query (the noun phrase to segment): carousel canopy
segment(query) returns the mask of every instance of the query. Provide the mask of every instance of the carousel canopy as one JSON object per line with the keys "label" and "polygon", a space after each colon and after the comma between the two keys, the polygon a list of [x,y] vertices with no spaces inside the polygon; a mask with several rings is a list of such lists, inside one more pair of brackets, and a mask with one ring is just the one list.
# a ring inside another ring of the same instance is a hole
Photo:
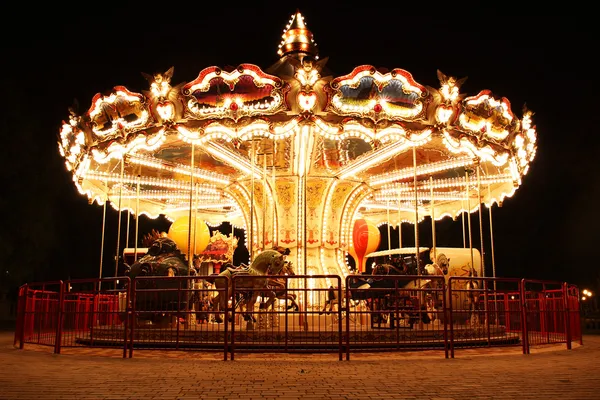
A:
{"label": "carousel canopy", "polygon": [[[327,60],[318,58],[317,47],[301,13],[292,14],[278,50],[279,60],[265,71],[256,65],[242,64],[234,69],[207,67],[190,81],[172,84],[174,69],[146,76],[150,87],[140,92],[121,86],[94,96],[86,112],[72,111],[62,126],[58,147],[79,191],[99,203],[108,200],[114,207],[153,217],[162,214],[173,220],[193,212],[214,225],[226,220],[250,230],[250,247],[258,249],[273,245],[302,248],[343,249],[350,246],[352,223],[358,216],[376,223],[412,222],[429,215],[436,219],[476,210],[481,202],[489,206],[515,193],[536,154],[536,133],[531,111],[524,108],[520,118],[513,112],[509,100],[486,90],[470,95],[459,92],[464,81],[438,71],[436,88],[417,83],[410,73],[402,69],[381,70],[364,64],[341,76],[332,76],[324,67]],[[314,259],[325,257],[317,252]]]}

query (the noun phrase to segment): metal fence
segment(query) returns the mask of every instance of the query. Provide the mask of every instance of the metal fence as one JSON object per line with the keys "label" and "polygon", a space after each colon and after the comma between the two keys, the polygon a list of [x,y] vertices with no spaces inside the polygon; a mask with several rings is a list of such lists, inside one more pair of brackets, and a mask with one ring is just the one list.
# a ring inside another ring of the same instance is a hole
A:
{"label": "metal fence", "polygon": [[350,359],[351,353],[369,351],[438,350],[445,358],[454,357],[456,349],[480,347],[520,346],[524,354],[529,354],[531,346],[562,343],[570,350],[572,341],[582,341],[578,287],[564,283],[519,279],[389,275],[385,276],[349,275],[343,280],[338,275],[236,276],[232,279],[212,275],[183,277],[141,277],[131,280],[127,277],[62,281],[28,284],[20,288],[17,321],[14,343],[22,349],[26,343],[52,347],[55,354],[68,347],[96,347],[119,349],[124,357],[132,357],[136,349],[222,352],[224,361],[240,352],[324,352],[338,355],[338,360]]}

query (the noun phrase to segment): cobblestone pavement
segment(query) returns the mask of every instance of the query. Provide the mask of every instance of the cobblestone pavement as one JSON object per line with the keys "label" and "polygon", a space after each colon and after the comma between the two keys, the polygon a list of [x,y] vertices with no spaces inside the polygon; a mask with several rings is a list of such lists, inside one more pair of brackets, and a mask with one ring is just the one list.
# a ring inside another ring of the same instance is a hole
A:
{"label": "cobblestone pavement", "polygon": [[574,343],[573,350],[565,350],[565,344],[533,348],[530,355],[522,355],[519,348],[457,349],[455,359],[445,359],[442,352],[417,352],[353,354],[350,361],[338,361],[338,354],[236,354],[236,360],[224,362],[221,354],[209,354],[194,352],[136,351],[133,359],[122,359],[118,350],[70,350],[56,356],[48,349],[28,345],[24,350],[13,348],[11,332],[0,332],[0,399],[303,399],[434,399],[439,400],[462,399],[600,399],[600,335],[585,335],[583,347]]}

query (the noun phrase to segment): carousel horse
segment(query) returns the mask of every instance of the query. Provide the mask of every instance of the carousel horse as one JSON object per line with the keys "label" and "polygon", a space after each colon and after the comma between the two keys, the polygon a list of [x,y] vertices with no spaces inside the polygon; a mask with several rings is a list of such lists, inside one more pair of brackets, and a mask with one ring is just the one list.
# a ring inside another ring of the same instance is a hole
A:
{"label": "carousel horse", "polygon": [[395,279],[385,278],[389,276],[405,275],[407,270],[405,263],[398,266],[387,264],[378,264],[373,267],[371,277],[372,281],[369,283],[370,289],[375,289],[369,296],[367,300],[367,305],[372,312],[372,321],[375,323],[386,323],[388,318],[389,310],[394,308],[395,301],[400,301],[403,299],[398,299],[394,289],[403,287],[403,283]]}
{"label": "carousel horse", "polygon": [[[223,277],[232,279],[236,277],[235,284],[237,292],[243,292],[243,300],[241,304],[245,305],[246,312],[243,319],[255,322],[255,317],[251,314],[258,296],[261,291],[265,292],[268,287],[268,279],[259,277],[269,275],[276,275],[281,273],[285,266],[284,255],[278,251],[274,250],[265,250],[257,256],[251,264],[245,268],[226,268],[219,274],[214,277]],[[233,296],[233,283],[228,284],[225,279],[208,279],[213,282],[218,293],[213,299],[213,306],[215,314],[215,322],[222,324],[223,320],[220,315],[220,311],[226,310],[227,306],[227,301]],[[244,279],[244,277],[252,277],[252,279]]]}
{"label": "carousel horse", "polygon": [[[414,289],[441,288],[441,281],[435,279],[436,285],[432,284],[433,280],[429,280],[424,277],[429,275],[434,276],[445,276],[444,271],[435,263],[427,265],[421,269],[421,274],[425,279],[413,280],[409,282],[404,282],[393,279],[387,279],[383,276],[403,275],[407,274],[412,267],[402,258],[399,265],[387,264],[379,264],[374,266],[371,275],[373,280],[369,285],[370,288],[379,289],[371,298],[368,304],[370,308],[373,312],[372,317],[375,323],[386,322],[387,316],[387,311],[395,309],[395,302],[400,302],[402,310],[400,313],[408,322],[411,326],[419,321],[428,324],[435,318],[435,313],[440,301],[437,290],[434,294],[427,297],[431,298],[424,304],[419,305],[417,301],[410,296],[409,291],[405,290],[395,293],[393,289]],[[414,268],[416,268],[416,260],[411,259]],[[384,309],[386,312],[378,312]],[[381,289],[392,289],[391,291]]]}
{"label": "carousel horse", "polygon": [[[269,289],[266,293],[262,293],[267,300],[260,305],[260,309],[268,310],[270,306],[272,308],[277,300],[286,300],[287,309],[290,310],[299,311],[299,305],[296,303],[297,295],[293,293],[289,293],[285,288],[285,280],[281,278],[270,278],[267,283],[267,289]],[[287,275],[292,276],[296,274],[290,261],[285,261],[284,266],[279,275]],[[291,304],[287,305],[289,301]]]}
{"label": "carousel horse", "polygon": [[[480,297],[479,288],[480,290],[480,282],[476,280],[467,280],[465,287],[467,291],[467,300],[468,304],[469,316],[468,320],[470,321],[471,325],[479,325],[479,318],[478,313]],[[472,277],[477,277],[478,275],[476,270],[471,266],[469,276]]]}
{"label": "carousel horse", "polygon": [[[189,268],[184,256],[177,247],[176,243],[171,239],[157,234],[148,236],[145,240],[149,244],[147,253],[130,266],[125,263],[125,274],[132,279],[140,277],[165,277],[188,276]],[[142,311],[148,311],[138,316],[138,320],[148,320],[154,324],[161,324],[173,318],[166,310],[181,309],[187,300],[180,298],[177,290],[161,290],[165,289],[178,289],[181,284],[181,280],[159,279],[140,279],[135,282],[136,289],[149,289],[136,291],[135,298],[136,309]]]}

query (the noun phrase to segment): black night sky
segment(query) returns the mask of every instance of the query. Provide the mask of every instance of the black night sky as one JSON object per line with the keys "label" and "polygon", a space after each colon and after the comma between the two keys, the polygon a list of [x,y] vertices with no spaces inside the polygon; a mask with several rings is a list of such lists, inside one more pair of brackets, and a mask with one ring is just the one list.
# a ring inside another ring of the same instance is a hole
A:
{"label": "black night sky", "polygon": [[[473,95],[486,88],[499,97],[507,97],[519,119],[523,104],[535,112],[534,119],[538,132],[538,153],[517,194],[493,210],[497,275],[567,281],[594,289],[600,281],[597,250],[600,222],[597,200],[600,196],[600,133],[594,121],[598,115],[596,66],[591,60],[598,47],[593,26],[573,17],[502,16],[490,11],[478,16],[409,16],[401,9],[313,7],[290,4],[269,8],[234,7],[206,10],[165,5],[140,10],[123,2],[118,7],[103,3],[85,12],[64,7],[47,16],[41,8],[32,16],[24,9],[16,17],[20,29],[3,26],[2,96],[0,206],[4,218],[0,231],[1,284],[13,287],[25,282],[98,276],[102,223],[102,207],[88,204],[87,198],[78,194],[58,152],[56,143],[62,120],[68,118],[68,109],[76,98],[82,110],[87,110],[94,95],[122,84],[136,93],[149,88],[141,73],[161,72],[175,66],[172,84],[193,80],[204,67],[254,63],[265,69],[277,60],[277,45],[290,15],[299,7],[318,44],[321,57],[329,57],[328,67],[338,76],[348,73],[357,65],[368,64],[378,67],[407,69],[420,84],[438,87],[436,69],[456,77],[469,76],[461,91]],[[104,263],[105,274],[111,274],[116,243],[117,214],[110,206],[107,214]],[[462,246],[462,226],[447,219],[438,224],[438,246]],[[153,228],[167,230],[169,225],[140,218],[141,235]],[[478,218],[474,215],[474,244],[478,244]],[[489,231],[488,213],[484,213],[484,231]],[[425,246],[430,228],[423,228]],[[485,248],[489,250],[489,234],[485,233]]]}

